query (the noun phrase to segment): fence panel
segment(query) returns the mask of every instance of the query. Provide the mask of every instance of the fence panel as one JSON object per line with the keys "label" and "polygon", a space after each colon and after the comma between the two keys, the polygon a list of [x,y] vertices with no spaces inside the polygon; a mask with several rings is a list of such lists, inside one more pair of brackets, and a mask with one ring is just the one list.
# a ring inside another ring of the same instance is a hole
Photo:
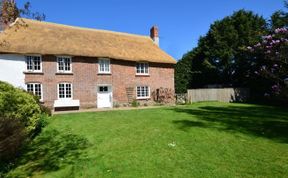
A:
{"label": "fence panel", "polygon": [[241,102],[246,101],[249,97],[249,89],[245,88],[218,88],[212,89],[208,88],[210,89],[190,89],[186,92],[188,93],[187,100],[192,103],[194,102],[205,101],[212,101],[231,102]]}

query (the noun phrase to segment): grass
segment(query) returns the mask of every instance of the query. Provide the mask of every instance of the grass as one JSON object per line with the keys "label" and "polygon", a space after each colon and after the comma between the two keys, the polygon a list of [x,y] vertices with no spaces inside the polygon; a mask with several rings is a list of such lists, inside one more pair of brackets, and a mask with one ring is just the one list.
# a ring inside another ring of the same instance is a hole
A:
{"label": "grass", "polygon": [[241,104],[228,104],[213,102],[199,103],[188,106],[182,106],[152,109],[124,111],[119,111],[57,115],[53,117],[49,124],[39,136],[25,150],[23,155],[12,170],[8,173],[6,177],[46,177],[50,178],[71,177],[181,177],[246,177],[288,177],[288,109],[255,105]]}

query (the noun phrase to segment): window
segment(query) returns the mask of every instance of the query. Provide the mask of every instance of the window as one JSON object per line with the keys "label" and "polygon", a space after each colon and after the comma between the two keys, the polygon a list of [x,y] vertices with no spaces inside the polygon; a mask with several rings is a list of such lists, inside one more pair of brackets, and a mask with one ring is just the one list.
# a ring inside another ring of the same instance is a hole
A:
{"label": "window", "polygon": [[99,59],[99,73],[110,73],[110,60],[108,59]]}
{"label": "window", "polygon": [[39,83],[28,83],[26,84],[27,90],[27,91],[35,95],[36,96],[38,96],[41,101],[42,97],[42,85]]}
{"label": "window", "polygon": [[144,75],[148,75],[149,73],[149,67],[148,63],[137,63],[136,66],[136,74]]}
{"label": "window", "polygon": [[72,70],[71,57],[64,57],[60,56],[62,57],[57,57],[58,68],[58,72],[72,72]]}
{"label": "window", "polygon": [[72,84],[68,83],[62,83],[58,84],[58,98],[61,99],[71,99],[72,97]]}
{"label": "window", "polygon": [[26,56],[27,71],[34,72],[40,72],[41,70],[41,57],[39,56]]}
{"label": "window", "polygon": [[137,86],[137,99],[143,99],[150,98],[150,88],[147,86]]}
{"label": "window", "polygon": [[102,93],[107,93],[108,91],[108,86],[99,86],[99,92]]}

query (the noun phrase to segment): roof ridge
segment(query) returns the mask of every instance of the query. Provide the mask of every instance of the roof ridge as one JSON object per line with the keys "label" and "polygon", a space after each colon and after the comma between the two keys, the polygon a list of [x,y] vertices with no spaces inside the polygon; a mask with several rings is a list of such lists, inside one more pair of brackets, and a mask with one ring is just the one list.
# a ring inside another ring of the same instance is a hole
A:
{"label": "roof ridge", "polygon": [[150,39],[153,40],[148,36],[144,35],[132,34],[124,32],[118,32],[109,30],[97,29],[85,27],[74,26],[70,25],[62,24],[51,22],[43,21],[39,21],[31,19],[19,17],[19,18],[16,19],[14,23],[11,24],[12,27],[18,20],[20,20],[29,21],[33,23],[39,23],[51,25],[60,26],[73,29],[82,30],[91,31],[102,32],[116,34],[121,35],[132,36],[137,37]]}

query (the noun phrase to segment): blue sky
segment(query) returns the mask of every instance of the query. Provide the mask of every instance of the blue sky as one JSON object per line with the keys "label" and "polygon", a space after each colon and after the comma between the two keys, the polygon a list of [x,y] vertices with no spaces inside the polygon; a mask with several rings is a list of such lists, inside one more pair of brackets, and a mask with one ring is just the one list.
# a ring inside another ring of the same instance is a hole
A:
{"label": "blue sky", "polygon": [[[159,27],[160,43],[160,47],[176,59],[180,59],[183,55],[197,45],[197,41],[201,35],[205,35],[209,28],[210,24],[240,9],[252,10],[267,19],[275,10],[284,9],[283,0],[193,0],[144,0],[140,1],[132,0],[84,0],[80,1],[72,0],[67,1],[55,0],[30,0],[32,6],[32,10],[43,12],[47,16],[46,21],[70,25],[109,30],[144,35],[149,35],[150,26],[156,25]],[[15,0],[21,6],[26,0]]]}

